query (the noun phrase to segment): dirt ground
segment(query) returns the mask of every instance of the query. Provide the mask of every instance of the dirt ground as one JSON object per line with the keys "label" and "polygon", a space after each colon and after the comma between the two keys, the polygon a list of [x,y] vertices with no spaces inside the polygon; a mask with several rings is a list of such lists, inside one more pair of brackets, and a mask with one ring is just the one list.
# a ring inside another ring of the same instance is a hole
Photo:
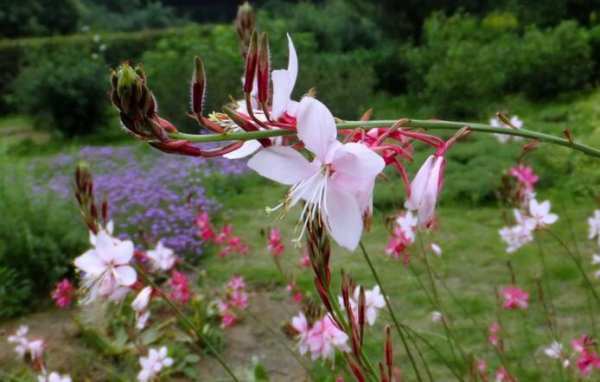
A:
{"label": "dirt ground", "polygon": [[[297,313],[297,306],[287,300],[276,299],[272,292],[261,291],[252,293],[248,313],[244,320],[235,326],[225,331],[225,348],[222,355],[242,380],[248,380],[247,373],[254,357],[258,358],[268,371],[272,381],[307,381],[306,372],[298,361],[303,361],[292,354],[295,344],[284,336],[281,330],[282,323]],[[94,359],[94,353],[85,347],[78,337],[78,330],[71,318],[72,311],[53,310],[37,313],[0,325],[0,370],[7,371],[19,366],[21,362],[17,360],[12,346],[6,342],[6,337],[15,331],[18,326],[24,324],[29,326],[31,337],[43,338],[47,341],[46,360],[53,370],[69,371],[73,360],[89,359],[89,381],[104,381],[102,365]],[[216,360],[210,357],[203,357],[198,365],[200,381],[228,381],[227,377]],[[178,381],[190,381],[185,378],[173,378]]]}

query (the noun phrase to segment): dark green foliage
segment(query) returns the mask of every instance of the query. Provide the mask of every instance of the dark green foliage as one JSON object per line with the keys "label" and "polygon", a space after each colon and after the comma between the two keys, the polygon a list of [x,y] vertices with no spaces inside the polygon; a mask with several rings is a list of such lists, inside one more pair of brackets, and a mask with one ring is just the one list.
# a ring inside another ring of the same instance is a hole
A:
{"label": "dark green foliage", "polygon": [[159,1],[143,1],[139,0],[117,1],[108,1],[86,0],[82,12],[82,24],[94,30],[117,31],[136,31],[146,29],[169,28],[181,23],[183,20],[177,17],[173,9],[165,6]]}
{"label": "dark green foliage", "polygon": [[553,29],[541,30],[534,28],[528,30],[523,37],[522,43],[517,52],[518,58],[517,82],[520,84],[520,88],[530,97],[535,99],[542,98],[552,98],[562,92],[584,89],[591,77],[593,65],[591,58],[591,51],[586,31],[580,27],[575,22],[569,21],[562,23]]}
{"label": "dark green foliage", "polygon": [[[84,251],[86,244],[86,233],[81,227],[76,207],[50,194],[36,192],[28,180],[31,176],[25,166],[2,162],[0,166],[0,236],[0,268],[7,268],[14,272],[17,278],[29,287],[35,296],[46,296],[57,281],[69,272],[70,264],[73,258]],[[27,303],[29,309],[34,305]]]}
{"label": "dark green foliage", "polygon": [[67,50],[48,56],[33,55],[29,60],[29,64],[20,74],[13,84],[17,104],[20,110],[29,114],[35,118],[36,126],[57,131],[68,137],[83,134],[89,134],[106,124],[108,103],[106,93],[108,77],[108,70],[105,63],[97,56],[93,57],[91,52]]}
{"label": "dark green foliage", "polygon": [[76,30],[79,19],[80,3],[76,0],[0,0],[0,37],[15,37],[41,35],[64,34],[70,33]]}
{"label": "dark green foliage", "polygon": [[28,279],[24,278],[13,269],[0,265],[0,319],[10,318],[26,312],[29,307],[28,303],[30,302],[32,296],[31,283]]}

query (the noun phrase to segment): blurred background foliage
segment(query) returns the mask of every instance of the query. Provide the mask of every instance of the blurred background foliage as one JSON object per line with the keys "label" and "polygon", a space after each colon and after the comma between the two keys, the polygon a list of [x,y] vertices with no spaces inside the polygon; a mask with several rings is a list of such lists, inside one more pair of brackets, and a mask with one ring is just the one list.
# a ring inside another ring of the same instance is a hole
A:
{"label": "blurred background foliage", "polygon": [[[258,11],[258,26],[270,35],[273,68],[287,66],[287,31],[292,34],[300,59],[300,72],[294,96],[298,99],[312,87],[337,116],[353,120],[371,106],[377,118],[415,117],[487,121],[497,110],[521,117],[528,128],[560,135],[568,127],[578,140],[600,147],[600,0],[482,0],[420,0],[394,1],[341,0],[297,1],[269,0],[252,2]],[[207,110],[218,110],[233,97],[240,97],[243,64],[231,20],[235,17],[239,1],[179,0],[0,0],[0,130],[6,138],[0,148],[0,217],[0,278],[8,281],[0,284],[0,306],[8,308],[0,316],[18,313],[19,302],[45,290],[66,271],[69,259],[64,254],[78,254],[85,243],[77,218],[59,201],[30,195],[27,179],[32,175],[26,165],[16,167],[14,159],[60,151],[65,145],[132,143],[119,129],[107,95],[109,70],[125,60],[143,63],[163,115],[183,130],[198,131],[198,127],[186,116],[193,57],[199,54],[204,60],[208,77]],[[491,136],[473,136],[450,152],[443,203],[495,204],[500,174],[513,165],[520,151],[519,145],[501,145]],[[554,148],[555,155],[535,151],[528,158],[542,179],[540,189],[574,196],[596,196],[600,182],[599,166],[585,156]],[[394,206],[398,198],[395,189],[383,187],[375,199],[378,207]],[[427,153],[418,151],[415,163],[419,163]],[[10,140],[9,131],[26,138]],[[43,133],[51,138],[38,140]],[[9,280],[23,280],[24,285]]]}

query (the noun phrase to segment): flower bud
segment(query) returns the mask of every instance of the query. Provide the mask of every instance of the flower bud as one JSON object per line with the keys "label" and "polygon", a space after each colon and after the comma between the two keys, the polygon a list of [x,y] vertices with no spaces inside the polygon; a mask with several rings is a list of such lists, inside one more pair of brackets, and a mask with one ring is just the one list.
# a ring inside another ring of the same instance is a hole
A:
{"label": "flower bud", "polygon": [[195,67],[191,87],[191,107],[192,113],[197,116],[201,116],[202,114],[206,91],[206,76],[203,62],[200,57],[195,57]]}
{"label": "flower bud", "polygon": [[258,92],[258,100],[260,104],[266,104],[268,99],[269,91],[270,65],[270,53],[268,36],[264,31],[260,36],[259,40],[257,76]]}
{"label": "flower bud", "polygon": [[256,23],[256,16],[253,8],[248,2],[244,2],[243,4],[239,6],[236,18],[234,24],[239,38],[240,48],[241,53],[243,58],[246,58],[249,47],[251,36],[255,29]]}
{"label": "flower bud", "polygon": [[248,51],[246,58],[245,72],[244,83],[244,93],[248,94],[252,93],[253,88],[254,84],[254,80],[256,76],[256,70],[258,58],[258,44],[257,33],[253,32],[251,36]]}

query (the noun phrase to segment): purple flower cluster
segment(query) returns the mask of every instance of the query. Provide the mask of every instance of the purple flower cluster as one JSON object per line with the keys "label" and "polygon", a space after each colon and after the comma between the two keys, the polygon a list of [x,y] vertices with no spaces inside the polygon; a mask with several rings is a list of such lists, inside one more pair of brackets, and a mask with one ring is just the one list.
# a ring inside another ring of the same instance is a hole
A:
{"label": "purple flower cluster", "polygon": [[195,218],[199,210],[207,211],[212,214],[219,209],[218,203],[206,197],[202,182],[209,174],[235,175],[244,173],[247,169],[244,161],[232,161],[224,159],[210,159],[182,157],[149,150],[145,147],[140,151],[131,146],[122,147],[84,147],[74,154],[61,154],[34,164],[32,170],[36,175],[35,193],[53,192],[65,198],[73,198],[72,187],[72,174],[78,161],[85,161],[90,165],[94,178],[96,196],[100,198],[106,197],[110,205],[110,214],[115,223],[115,231],[125,237],[131,238],[141,245],[152,246],[159,240],[181,254],[201,254],[201,242],[195,224]]}

